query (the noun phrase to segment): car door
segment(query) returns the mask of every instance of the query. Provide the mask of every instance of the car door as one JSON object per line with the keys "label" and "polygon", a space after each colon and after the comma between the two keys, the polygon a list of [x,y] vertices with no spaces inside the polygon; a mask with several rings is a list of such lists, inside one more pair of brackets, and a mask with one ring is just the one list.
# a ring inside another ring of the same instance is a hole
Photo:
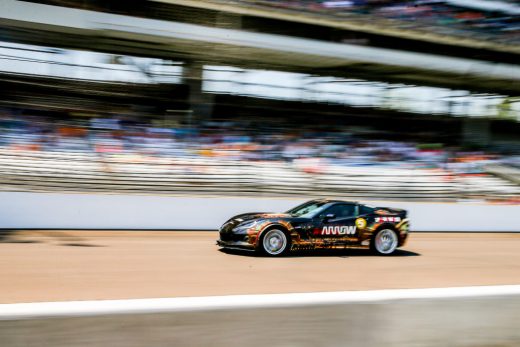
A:
{"label": "car door", "polygon": [[355,222],[358,208],[356,204],[351,204],[336,204],[323,211],[318,217],[318,226],[315,230],[314,237],[329,240],[331,241],[336,240],[356,238],[358,237],[357,227]]}

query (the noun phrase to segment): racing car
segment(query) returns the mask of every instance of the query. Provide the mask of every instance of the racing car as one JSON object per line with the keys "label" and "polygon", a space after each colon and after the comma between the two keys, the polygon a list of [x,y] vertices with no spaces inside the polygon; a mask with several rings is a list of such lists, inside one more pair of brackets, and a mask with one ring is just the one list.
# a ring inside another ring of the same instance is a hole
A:
{"label": "racing car", "polygon": [[248,213],[235,216],[224,223],[219,231],[219,239],[217,245],[226,249],[242,249],[255,251],[270,256],[283,256],[294,250],[306,250],[336,248],[367,248],[380,255],[390,255],[399,247],[404,245],[408,237],[409,223],[406,210],[384,207],[374,207],[356,202],[324,199],[319,199],[306,202],[283,213]]}

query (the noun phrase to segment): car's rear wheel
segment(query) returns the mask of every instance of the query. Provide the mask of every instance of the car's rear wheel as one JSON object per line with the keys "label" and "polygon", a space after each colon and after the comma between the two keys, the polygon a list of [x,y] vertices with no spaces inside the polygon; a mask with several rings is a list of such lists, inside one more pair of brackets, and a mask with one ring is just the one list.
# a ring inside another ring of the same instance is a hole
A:
{"label": "car's rear wheel", "polygon": [[259,245],[261,252],[269,256],[280,256],[284,255],[289,251],[290,247],[290,240],[285,232],[279,229],[270,229],[265,232],[262,236]]}
{"label": "car's rear wheel", "polygon": [[397,249],[398,245],[398,237],[395,231],[391,229],[382,229],[377,232],[372,239],[371,248],[376,254],[383,255],[389,255],[393,253]]}

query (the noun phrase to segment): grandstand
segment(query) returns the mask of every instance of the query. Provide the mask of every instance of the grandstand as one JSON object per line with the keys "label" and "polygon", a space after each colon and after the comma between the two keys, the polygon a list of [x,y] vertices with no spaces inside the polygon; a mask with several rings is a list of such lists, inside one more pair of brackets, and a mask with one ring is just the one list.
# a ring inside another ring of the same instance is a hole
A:
{"label": "grandstand", "polygon": [[[184,195],[340,196],[356,199],[457,200],[518,201],[520,193],[515,174],[510,173],[518,159],[520,120],[517,5],[510,2],[420,1],[188,1],[94,1],[54,0],[26,2],[6,0],[1,18],[6,40],[1,47],[0,87],[5,91],[0,114],[0,190],[57,191]],[[26,9],[35,8],[48,16],[36,15]]]}
{"label": "grandstand", "polygon": [[520,186],[488,175],[458,176],[451,173],[437,170],[390,169],[378,166],[370,168],[355,168],[333,167],[322,173],[308,173],[285,163],[239,163],[232,161],[197,159],[137,159],[109,156],[101,158],[89,154],[22,152],[1,151],[0,190],[5,191],[127,193],[149,195],[161,195],[250,196],[338,197],[367,200],[381,200],[450,201],[473,200],[496,202],[517,202],[520,195]]}
{"label": "grandstand", "polygon": [[174,195],[249,196],[332,196],[359,199],[421,200],[432,201],[485,200],[495,202],[516,202],[520,196],[520,187],[506,176],[486,174],[487,166],[508,163],[506,156],[488,155],[470,153],[450,153],[441,149],[421,150],[411,143],[389,141],[354,139],[344,142],[345,134],[331,133],[311,136],[301,133],[296,141],[284,127],[256,137],[239,123],[233,123],[227,126],[199,128],[191,135],[173,134],[164,128],[154,128],[136,124],[123,126],[117,119],[90,119],[91,127],[62,121],[56,126],[33,115],[30,121],[21,123],[14,117],[4,117],[1,123],[4,128],[1,138],[0,163],[0,189],[6,191],[89,192]]}

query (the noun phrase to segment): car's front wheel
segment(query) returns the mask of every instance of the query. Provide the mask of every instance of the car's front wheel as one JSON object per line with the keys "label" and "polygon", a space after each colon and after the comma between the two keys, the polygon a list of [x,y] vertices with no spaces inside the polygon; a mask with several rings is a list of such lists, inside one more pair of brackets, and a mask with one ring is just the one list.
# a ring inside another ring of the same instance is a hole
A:
{"label": "car's front wheel", "polygon": [[289,251],[290,247],[290,240],[285,232],[281,230],[277,229],[270,229],[265,232],[262,236],[259,245],[260,250],[265,254],[269,256],[280,256],[284,255]]}
{"label": "car's front wheel", "polygon": [[389,255],[393,253],[397,249],[398,245],[398,237],[395,231],[391,229],[382,229],[377,232],[372,239],[371,248],[376,254],[383,255]]}

